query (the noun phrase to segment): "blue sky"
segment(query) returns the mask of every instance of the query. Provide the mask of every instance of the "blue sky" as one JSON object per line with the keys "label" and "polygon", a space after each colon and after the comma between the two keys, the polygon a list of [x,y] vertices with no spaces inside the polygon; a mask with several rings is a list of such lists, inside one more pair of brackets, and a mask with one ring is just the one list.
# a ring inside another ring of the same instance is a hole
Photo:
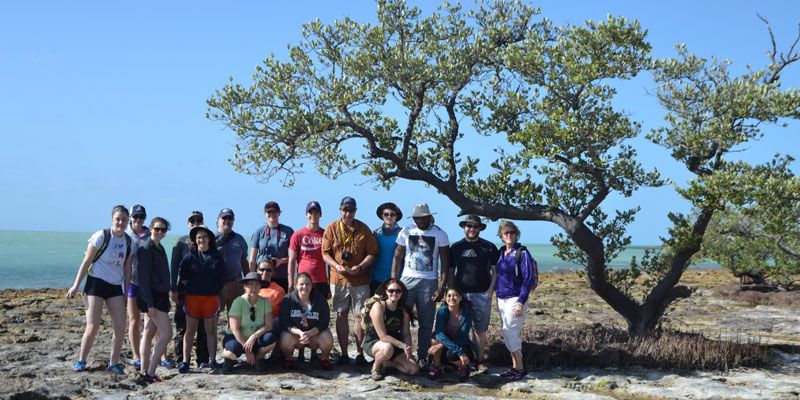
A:
{"label": "blue sky", "polygon": [[[340,198],[352,194],[359,202],[358,217],[372,227],[380,224],[373,211],[383,201],[396,201],[408,216],[415,203],[428,202],[437,213],[437,222],[455,238],[459,237],[457,209],[445,198],[418,182],[399,182],[390,192],[376,187],[355,173],[332,182],[309,169],[290,190],[277,182],[259,183],[255,177],[236,173],[227,161],[233,152],[234,135],[217,122],[205,119],[205,100],[231,76],[238,82],[247,83],[256,66],[270,53],[285,55],[287,44],[299,41],[302,23],[318,18],[325,22],[346,16],[362,21],[374,21],[375,3],[368,1],[311,1],[297,2],[14,2],[5,4],[0,15],[0,121],[0,183],[3,193],[0,203],[0,230],[92,231],[109,225],[112,205],[141,203],[147,207],[149,216],[164,215],[182,232],[188,212],[197,208],[213,218],[223,206],[232,208],[237,214],[236,229],[247,237],[263,222],[263,204],[276,199],[283,208],[282,222],[298,228],[304,224],[303,214],[305,202],[315,199],[323,205],[323,225],[336,218]],[[715,55],[732,59],[737,69],[764,65],[770,38],[756,13],[769,17],[778,39],[785,47],[796,37],[800,15],[800,1],[681,1],[659,2],[621,1],[540,1],[542,14],[558,23],[579,24],[588,19],[604,19],[608,13],[639,20],[648,33],[656,56],[672,56],[674,43],[686,43],[691,50],[703,56]],[[639,191],[632,199],[610,199],[606,207],[643,206],[638,218],[630,228],[634,244],[655,244],[667,228],[667,212],[687,209],[671,187]],[[663,115],[653,98],[644,93],[653,86],[646,77],[622,86],[617,103],[648,129],[660,125]],[[800,143],[795,122],[787,128],[767,130],[767,138],[736,156],[755,162],[768,161],[777,151],[799,156]],[[680,183],[689,177],[660,147],[637,140],[641,161]],[[523,242],[545,242],[558,228],[543,222],[523,222]],[[800,64],[783,74],[785,84],[800,86]],[[439,2],[413,2],[428,12]]]}

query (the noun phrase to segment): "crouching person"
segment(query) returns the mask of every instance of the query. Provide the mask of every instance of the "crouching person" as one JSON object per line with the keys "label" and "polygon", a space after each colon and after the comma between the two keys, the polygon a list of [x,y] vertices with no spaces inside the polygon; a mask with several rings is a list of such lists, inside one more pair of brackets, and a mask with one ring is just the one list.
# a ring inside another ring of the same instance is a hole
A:
{"label": "crouching person", "polygon": [[272,309],[270,301],[258,295],[261,288],[261,278],[257,272],[251,272],[239,281],[243,284],[245,293],[234,300],[228,315],[228,329],[223,339],[224,353],[223,373],[230,373],[241,355],[245,354],[247,363],[256,366],[257,371],[264,371],[266,367],[265,355],[275,346],[276,339],[272,331]]}
{"label": "crouching person", "polygon": [[[405,285],[397,279],[389,278],[378,287],[374,296],[365,302],[365,308],[369,308],[369,326],[365,328],[366,334],[363,348],[365,353],[374,357],[371,375],[373,380],[378,381],[384,379],[386,367],[393,367],[403,373],[410,375],[415,375],[420,371],[413,354],[410,326],[414,319],[414,315],[406,303],[408,294]],[[362,317],[363,321],[367,317]]]}
{"label": "crouching person", "polygon": [[285,357],[284,366],[287,370],[294,366],[294,360],[293,356],[294,350],[304,347],[309,347],[314,354],[318,348],[321,352],[320,361],[321,368],[325,370],[331,370],[330,354],[333,344],[333,337],[328,327],[330,319],[330,310],[326,298],[312,289],[312,283],[310,275],[305,272],[301,272],[295,281],[296,289],[286,296],[281,303],[279,318],[280,325],[283,329],[280,339],[280,348]]}
{"label": "crouching person", "polygon": [[444,358],[445,363],[457,367],[459,381],[464,382],[469,378],[469,366],[471,361],[476,359],[477,347],[470,339],[469,335],[472,328],[472,318],[473,310],[469,302],[465,300],[460,290],[456,288],[450,288],[446,294],[444,304],[437,310],[434,334],[435,338],[432,342],[429,352],[433,360],[433,366],[429,369],[428,374],[432,379],[441,375],[441,366]]}

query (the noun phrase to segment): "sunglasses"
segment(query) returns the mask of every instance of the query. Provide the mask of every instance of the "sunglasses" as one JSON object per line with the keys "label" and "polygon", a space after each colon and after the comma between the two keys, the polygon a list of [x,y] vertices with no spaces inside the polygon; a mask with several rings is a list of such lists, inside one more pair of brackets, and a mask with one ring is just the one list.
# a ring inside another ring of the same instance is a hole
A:
{"label": "sunglasses", "polygon": [[233,220],[234,218],[230,216],[225,216],[221,218],[226,221],[230,220]]}
{"label": "sunglasses", "polygon": [[345,208],[341,209],[343,212],[348,213],[354,213],[355,211],[355,209],[351,208]]}
{"label": "sunglasses", "polygon": [[506,231],[502,232],[502,235],[506,236],[507,235],[516,235],[516,232],[512,231]]}
{"label": "sunglasses", "polygon": [[401,289],[387,289],[386,292],[390,294],[400,294],[404,291]]}
{"label": "sunglasses", "polygon": [[273,272],[273,269],[271,268],[259,268],[258,271],[261,272]]}
{"label": "sunglasses", "polygon": [[280,211],[274,210],[268,210],[267,213],[269,215],[276,214],[280,214]]}
{"label": "sunglasses", "polygon": [[465,228],[470,229],[479,229],[480,227],[480,225],[469,224],[465,224]]}
{"label": "sunglasses", "polygon": [[255,315],[256,310],[255,307],[251,306],[250,309],[250,317],[251,321],[255,321],[256,317],[256,313]]}
{"label": "sunglasses", "polygon": [[165,233],[167,230],[167,228],[163,227],[153,227],[152,230],[154,232],[161,233]]}
{"label": "sunglasses", "polygon": [[397,214],[394,212],[384,212],[382,215],[385,217],[395,217]]}
{"label": "sunglasses", "polygon": [[203,223],[203,219],[201,218],[190,218],[189,221],[189,223],[194,224],[201,224]]}
{"label": "sunglasses", "polygon": [[140,215],[138,216],[132,216],[131,218],[135,220],[142,220],[146,219],[146,216]]}

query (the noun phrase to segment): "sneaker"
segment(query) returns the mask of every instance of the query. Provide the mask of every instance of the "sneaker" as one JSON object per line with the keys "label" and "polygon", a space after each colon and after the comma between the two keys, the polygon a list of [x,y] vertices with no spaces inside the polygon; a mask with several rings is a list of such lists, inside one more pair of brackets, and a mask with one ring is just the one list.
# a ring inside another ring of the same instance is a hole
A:
{"label": "sneaker", "polygon": [[206,362],[203,362],[198,365],[198,369],[205,369],[210,367],[210,364]]}
{"label": "sneaker", "polygon": [[355,364],[360,366],[364,366],[369,365],[369,363],[366,359],[363,354],[359,354],[355,359]]}
{"label": "sneaker", "polygon": [[515,374],[517,370],[513,369],[514,368],[509,368],[509,369],[499,374],[500,377],[507,378]]}
{"label": "sneaker", "polygon": [[349,365],[352,363],[351,359],[346,355],[341,355],[336,362],[336,365],[344,366]]}
{"label": "sneaker", "polygon": [[469,378],[469,367],[465,366],[466,367],[459,368],[457,373],[458,375],[458,379],[460,383],[466,382]]}
{"label": "sneaker", "polygon": [[110,364],[106,369],[106,371],[117,375],[125,375],[125,372],[123,368],[118,364]]}
{"label": "sneaker", "polygon": [[380,381],[386,378],[385,377],[385,376],[380,369],[376,369],[371,371],[371,377],[373,381]]}
{"label": "sneaker", "polygon": [[134,368],[137,370],[141,369],[141,359],[135,359],[133,363]]}
{"label": "sneaker", "polygon": [[182,374],[188,373],[189,371],[189,367],[188,363],[184,362],[180,362],[178,366],[178,372]]}
{"label": "sneaker", "polygon": [[163,381],[156,375],[144,375],[142,378],[143,381],[147,383],[155,383]]}
{"label": "sneaker", "polygon": [[438,367],[432,365],[428,367],[428,374],[429,378],[433,379],[437,378],[442,374],[442,370]]}
{"label": "sneaker", "polygon": [[522,370],[513,370],[512,368],[513,372],[510,376],[505,377],[511,381],[516,381],[521,379],[526,376],[527,372],[528,371]]}
{"label": "sneaker", "polygon": [[86,370],[87,366],[87,362],[83,360],[77,360],[73,366],[73,371],[77,372],[81,372]]}
{"label": "sneaker", "polygon": [[319,362],[320,366],[323,370],[328,371],[332,370],[332,368],[331,363],[329,358],[325,358],[327,359],[320,359]]}
{"label": "sneaker", "polygon": [[[223,374],[227,374],[232,372],[234,367],[234,361],[226,358],[223,362],[222,367],[222,372]],[[260,364],[260,359],[259,362]]]}
{"label": "sneaker", "polygon": [[170,368],[174,368],[175,365],[171,360],[167,359],[164,359],[160,361],[160,365],[165,368],[172,369]]}

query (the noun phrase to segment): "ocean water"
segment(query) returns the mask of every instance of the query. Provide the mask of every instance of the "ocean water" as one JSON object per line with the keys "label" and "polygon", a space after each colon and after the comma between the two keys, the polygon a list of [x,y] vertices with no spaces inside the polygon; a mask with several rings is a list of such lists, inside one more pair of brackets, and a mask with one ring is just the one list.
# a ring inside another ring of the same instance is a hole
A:
{"label": "ocean water", "polygon": [[[14,231],[0,231],[0,289],[18,288],[68,288],[73,282],[78,268],[83,258],[91,233]],[[561,260],[554,256],[555,248],[548,244],[526,244],[536,260],[541,271],[576,270],[583,267]],[[648,247],[640,246],[633,246],[624,251],[618,258],[609,263],[609,267],[623,267],[629,264],[631,256],[636,256],[639,260]],[[169,257],[171,254],[171,249],[179,235],[167,235],[163,242]],[[701,268],[718,268],[717,264],[710,262],[694,266]]]}

